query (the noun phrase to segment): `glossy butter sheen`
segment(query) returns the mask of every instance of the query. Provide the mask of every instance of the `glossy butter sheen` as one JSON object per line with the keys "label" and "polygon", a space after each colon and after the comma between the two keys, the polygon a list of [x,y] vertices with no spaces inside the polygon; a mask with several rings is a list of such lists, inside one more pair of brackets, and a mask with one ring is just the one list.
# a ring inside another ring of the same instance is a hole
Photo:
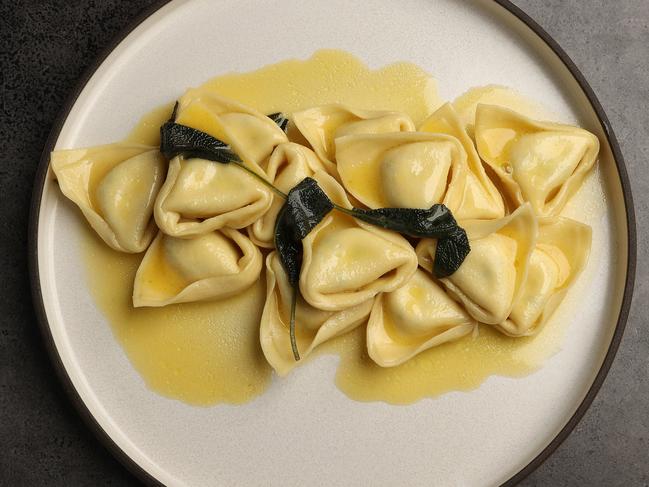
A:
{"label": "glossy butter sheen", "polygon": [[142,256],[115,252],[98,239],[92,231],[84,226],[83,245],[90,289],[97,304],[110,323],[115,336],[149,388],[165,396],[196,405],[209,405],[221,402],[237,404],[247,402],[264,391],[270,382],[271,371],[262,354],[258,338],[258,327],[264,300],[264,286],[261,280],[236,297],[215,301],[172,305],[160,308],[132,308],[132,284]]}
{"label": "glossy butter sheen", "polygon": [[[259,343],[259,325],[264,301],[265,277],[239,296],[219,301],[174,305],[162,308],[133,309],[131,302],[131,287],[141,256],[118,253],[108,248],[87,228],[83,235],[83,246],[91,291],[132,363],[150,388],[161,394],[190,404],[243,403],[262,393],[270,385],[271,369],[265,361]],[[551,355],[559,349],[565,326],[572,319],[566,302],[537,336],[529,338],[509,338],[482,324],[478,333],[428,350],[397,367],[381,368],[372,362],[365,349],[365,325],[326,344],[316,353],[336,353],[341,358],[336,377],[337,386],[352,399],[405,404],[451,391],[464,391],[476,388],[490,375],[517,377],[533,372]],[[304,61],[285,61],[247,74],[230,74],[208,81],[203,87],[267,113],[282,111],[289,112],[328,103],[345,103],[358,108],[403,111],[418,125],[441,104],[436,92],[436,82],[418,66],[401,62],[378,70],[370,70],[352,55],[339,51],[325,50]],[[489,92],[489,103],[496,103],[502,98],[510,108],[521,109],[528,114],[532,103],[503,88],[488,88],[456,102],[462,113],[464,122],[470,125],[474,99]],[[159,142],[159,125],[170,115],[170,104],[143,118],[128,138],[132,142],[155,144]],[[592,174],[576,198],[582,206],[588,208],[586,223],[594,222],[602,213],[601,182]]]}

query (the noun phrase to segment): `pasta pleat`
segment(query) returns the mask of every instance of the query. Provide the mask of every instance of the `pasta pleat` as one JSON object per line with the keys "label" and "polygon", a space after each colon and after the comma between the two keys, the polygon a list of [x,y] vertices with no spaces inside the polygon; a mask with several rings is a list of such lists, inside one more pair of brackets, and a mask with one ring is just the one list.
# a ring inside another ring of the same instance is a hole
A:
{"label": "pasta pleat", "polygon": [[113,249],[124,252],[137,253],[144,251],[149,245],[157,230],[152,219],[154,201],[163,183],[166,166],[165,160],[156,148],[125,143],[118,143],[81,149],[53,151],[51,155],[51,166],[63,194],[78,206],[94,230]]}

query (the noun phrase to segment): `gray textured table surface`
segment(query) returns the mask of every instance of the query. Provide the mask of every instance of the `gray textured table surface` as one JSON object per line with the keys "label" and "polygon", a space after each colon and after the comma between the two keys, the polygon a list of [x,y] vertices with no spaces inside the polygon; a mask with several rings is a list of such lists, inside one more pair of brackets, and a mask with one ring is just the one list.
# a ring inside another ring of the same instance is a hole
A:
{"label": "gray textured table surface", "polygon": [[[2,105],[0,131],[4,154],[0,161],[1,228],[0,249],[1,288],[0,301],[0,486],[59,485],[63,486],[138,485],[135,479],[94,439],[71,406],[55,376],[40,339],[30,297],[26,251],[28,211],[35,169],[51,123],[77,80],[96,55],[135,14],[152,0],[40,0],[1,0],[0,5],[0,83]],[[613,367],[592,407],[572,434],[547,462],[524,481],[524,485],[649,485],[649,337],[646,330],[649,295],[649,245],[645,242],[648,236],[649,174],[646,169],[649,151],[649,0],[514,0],[554,36],[581,69],[602,102],[620,142],[632,183],[639,231],[638,266],[635,296],[626,332]]]}

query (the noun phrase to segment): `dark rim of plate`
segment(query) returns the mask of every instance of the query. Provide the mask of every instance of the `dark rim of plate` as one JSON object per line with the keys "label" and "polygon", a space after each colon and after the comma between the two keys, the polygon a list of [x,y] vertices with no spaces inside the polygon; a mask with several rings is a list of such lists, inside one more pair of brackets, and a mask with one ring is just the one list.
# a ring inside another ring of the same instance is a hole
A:
{"label": "dark rim of plate", "polygon": [[[44,306],[40,283],[38,263],[38,227],[41,199],[49,165],[49,154],[54,147],[63,125],[79,95],[95,72],[112,51],[139,25],[172,0],[159,0],[135,17],[100,54],[80,79],[66,101],[52,127],[41,156],[34,183],[29,223],[29,268],[33,301],[44,342],[64,389],[84,421],[100,441],[126,468],[147,485],[163,485],[124,452],[100,425],[81,398],[73,384],[64,366],[53,338]],[[534,20],[509,0],[491,0],[512,14],[538,36],[562,62],[577,82],[594,110],[603,128],[612,151],[621,183],[626,213],[626,221],[628,232],[628,257],[624,292],[615,330],[603,362],[592,384],[579,406],[562,429],[546,447],[522,469],[502,485],[513,486],[526,477],[548,458],[570,434],[592,403],[607,375],[619,346],[627,320],[632,298],[635,275],[637,245],[634,207],[628,176],[621,151],[609,121],[601,104],[586,79],[571,59],[555,40]]]}

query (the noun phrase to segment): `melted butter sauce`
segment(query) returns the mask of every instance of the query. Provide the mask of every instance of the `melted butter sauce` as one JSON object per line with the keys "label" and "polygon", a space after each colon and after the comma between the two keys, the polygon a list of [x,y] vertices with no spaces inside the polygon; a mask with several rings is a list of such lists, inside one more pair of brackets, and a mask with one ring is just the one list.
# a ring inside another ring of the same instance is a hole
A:
{"label": "melted butter sauce", "polygon": [[169,119],[173,110],[174,102],[170,102],[153,110],[142,117],[130,133],[126,136],[125,141],[137,144],[141,144],[153,146],[159,146],[160,142],[160,126]]}
{"label": "melted butter sauce", "polygon": [[[163,395],[196,405],[223,403],[244,403],[262,393],[270,384],[271,370],[265,361],[259,345],[259,322],[265,297],[265,275],[253,287],[236,297],[219,301],[175,305],[162,308],[133,308],[131,303],[132,283],[142,255],[121,254],[110,249],[88,229],[82,239],[91,292],[133,365],[151,389]],[[565,302],[536,337],[511,339],[482,324],[477,334],[425,351],[401,366],[384,369],[373,363],[366,353],[364,326],[320,347],[316,354],[338,354],[340,359],[335,381],[338,387],[353,400],[406,404],[452,391],[474,390],[491,375],[519,377],[537,370],[547,358],[559,350],[565,328],[572,318],[572,304]],[[345,52],[324,49],[305,61],[290,60],[266,67],[254,72],[221,76],[208,81],[203,87],[254,107],[262,112],[292,111],[328,103],[345,103],[358,108],[394,110],[407,112],[418,126],[441,103],[436,93],[436,84],[426,72],[411,63],[397,63],[378,70],[370,70],[356,58]],[[454,104],[470,129],[477,102],[502,104],[531,116],[544,115],[536,104],[503,87],[486,87],[472,90],[456,100]],[[567,213],[586,223],[595,224],[604,212],[601,181],[596,170],[568,206]],[[153,111],[142,119],[126,140],[153,146],[159,143],[159,127],[169,117],[173,103]],[[575,288],[565,301],[575,301]]]}
{"label": "melted butter sauce", "polygon": [[196,405],[209,405],[219,402],[244,403],[262,393],[270,383],[271,371],[262,354],[258,337],[259,323],[265,298],[265,278],[234,298],[218,301],[173,305],[161,308],[132,308],[132,284],[142,256],[115,252],[84,225],[84,251],[90,290],[97,304],[110,323],[115,336],[124,349],[129,359],[149,387],[162,395]]}

